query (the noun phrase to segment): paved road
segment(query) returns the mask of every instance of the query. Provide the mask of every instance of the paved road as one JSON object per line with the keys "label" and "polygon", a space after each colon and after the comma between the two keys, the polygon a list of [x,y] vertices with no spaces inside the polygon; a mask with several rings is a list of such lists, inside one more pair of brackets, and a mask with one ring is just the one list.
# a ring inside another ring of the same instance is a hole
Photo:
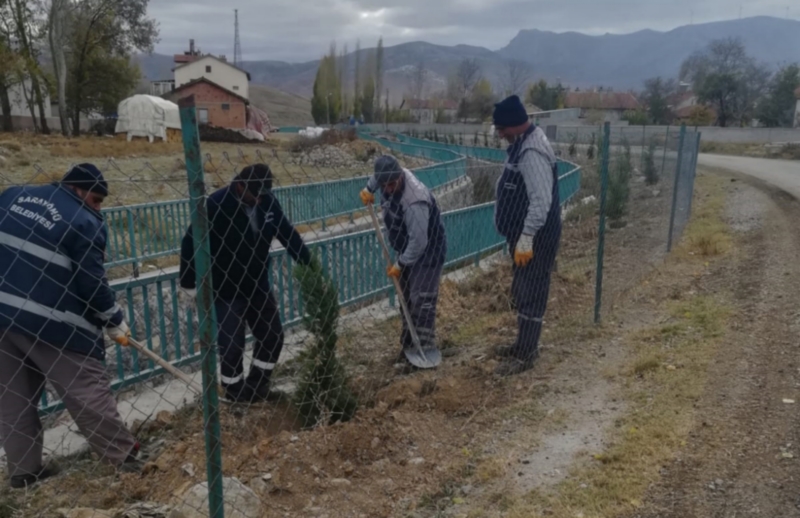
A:
{"label": "paved road", "polygon": [[699,159],[699,165],[722,168],[749,175],[767,182],[787,192],[800,199],[800,161],[779,160],[705,154],[700,154]]}

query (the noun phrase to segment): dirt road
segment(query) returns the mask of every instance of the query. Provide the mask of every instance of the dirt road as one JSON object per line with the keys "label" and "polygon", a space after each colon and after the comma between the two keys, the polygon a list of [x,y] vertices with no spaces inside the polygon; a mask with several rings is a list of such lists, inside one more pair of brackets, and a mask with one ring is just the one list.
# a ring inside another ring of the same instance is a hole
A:
{"label": "dirt road", "polygon": [[796,198],[800,198],[800,161],[764,159],[706,154],[700,154],[699,159],[699,165],[725,169],[748,175],[767,182],[791,194]]}
{"label": "dirt road", "polygon": [[800,362],[798,343],[800,296],[800,232],[796,224],[800,215],[800,204],[794,196],[800,196],[800,164],[782,161],[702,155],[699,164],[738,171],[738,190],[728,203],[729,220],[741,243],[730,266],[734,287],[737,322],[726,334],[726,343],[711,366],[708,385],[703,395],[695,404],[697,419],[686,445],[673,462],[662,468],[662,480],[651,489],[644,508],[634,516],[641,518],[670,517],[800,517],[800,498],[796,489],[800,476]]}

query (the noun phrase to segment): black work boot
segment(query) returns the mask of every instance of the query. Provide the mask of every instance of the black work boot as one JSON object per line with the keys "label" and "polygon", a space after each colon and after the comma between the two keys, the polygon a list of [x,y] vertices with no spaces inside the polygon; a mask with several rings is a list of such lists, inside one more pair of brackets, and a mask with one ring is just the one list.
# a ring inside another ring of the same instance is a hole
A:
{"label": "black work boot", "polygon": [[493,350],[495,356],[501,358],[507,358],[512,356],[515,347],[514,343],[510,345],[502,345],[496,346]]}
{"label": "black work boot", "polygon": [[250,386],[246,384],[244,380],[240,380],[232,384],[221,383],[224,390],[224,400],[231,403],[246,403],[251,401],[252,397],[252,390]]}
{"label": "black work boot", "polygon": [[145,465],[145,461],[144,456],[141,452],[141,447],[139,442],[137,441],[125,460],[117,469],[123,473],[140,473]]}
{"label": "black work boot", "polygon": [[539,356],[539,351],[537,347],[533,352],[525,358],[518,357],[512,354],[505,358],[497,367],[494,374],[499,377],[506,377],[516,375],[531,369],[533,368]]}
{"label": "black work boot", "polygon": [[11,476],[10,479],[9,484],[12,489],[21,489],[32,486],[41,481],[54,476],[60,473],[60,468],[55,463],[49,463],[35,473]]}
{"label": "black work boot", "polygon": [[261,369],[252,366],[245,383],[249,391],[250,402],[254,403],[261,402],[277,402],[283,399],[285,394],[272,388],[271,377],[271,371]]}

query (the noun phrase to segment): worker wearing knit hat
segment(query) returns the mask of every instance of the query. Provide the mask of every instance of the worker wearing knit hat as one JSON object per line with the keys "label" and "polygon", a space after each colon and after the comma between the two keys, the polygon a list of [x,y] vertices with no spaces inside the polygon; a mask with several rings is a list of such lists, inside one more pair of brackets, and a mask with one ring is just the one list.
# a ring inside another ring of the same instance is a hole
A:
{"label": "worker wearing knit hat", "polygon": [[90,163],[83,163],[75,166],[70,169],[61,180],[62,184],[75,187],[104,196],[108,196],[109,192],[107,183],[99,169],[94,165]]}
{"label": "worker wearing knit hat", "polygon": [[531,123],[519,97],[514,95],[496,104],[493,119],[498,135],[509,142],[508,155],[503,173],[497,184],[497,200],[495,204],[495,223],[498,233],[506,238],[513,261],[513,273],[512,291],[518,314],[518,332],[515,342],[496,349],[496,354],[504,359],[497,369],[497,374],[504,376],[517,374],[532,368],[539,355],[538,347],[548,298],[551,274],[559,246],[561,233],[561,218],[556,156],[542,129]]}
{"label": "worker wearing knit hat", "polygon": [[419,340],[419,345],[424,353],[424,358],[418,354],[408,322],[404,319],[400,340],[401,350],[396,362],[401,365],[428,368],[441,361],[441,354],[436,343],[436,310],[438,302],[439,286],[447,252],[447,241],[443,222],[438,204],[434,195],[411,171],[401,166],[394,156],[384,155],[375,160],[374,172],[359,196],[366,207],[375,203],[375,192],[381,191],[381,203],[387,240],[396,253],[396,263],[387,269],[387,275],[398,281],[409,312],[410,319]]}
{"label": "worker wearing knit hat", "polygon": [[493,115],[493,122],[495,127],[504,128],[509,128],[521,126],[529,122],[529,118],[524,106],[517,95],[513,95],[496,104]]}

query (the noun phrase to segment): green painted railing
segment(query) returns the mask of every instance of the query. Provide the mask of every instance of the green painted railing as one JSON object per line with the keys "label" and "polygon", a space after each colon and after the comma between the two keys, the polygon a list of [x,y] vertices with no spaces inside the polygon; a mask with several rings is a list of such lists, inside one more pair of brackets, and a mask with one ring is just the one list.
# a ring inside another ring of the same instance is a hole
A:
{"label": "green painted railing", "polygon": [[[103,210],[108,230],[108,238],[106,267],[114,267],[176,254],[180,249],[180,244],[189,222],[189,199],[109,208]],[[352,219],[354,213],[364,210],[358,194],[365,185],[369,176],[360,177],[324,182],[296,185],[276,188],[275,193],[290,220],[297,225],[308,224],[322,221],[325,229],[324,222],[328,219],[349,215]],[[430,147],[386,142],[391,148],[407,155],[442,162],[413,170],[418,178],[429,188],[434,189],[465,176],[467,161],[465,157],[453,151]]]}
{"label": "green painted railing", "polygon": [[[433,148],[454,153],[471,158],[496,163],[501,163],[505,161],[507,154],[505,149],[458,145],[431,141],[397,133],[390,134],[398,140],[400,145],[405,148],[418,146],[419,147]],[[569,201],[579,192],[581,181],[581,170],[577,165],[563,160],[558,160],[559,193],[562,203]],[[386,139],[376,137],[374,132],[364,130],[360,133],[363,138],[371,138],[377,140],[386,146],[388,141],[397,146],[399,144]]]}

